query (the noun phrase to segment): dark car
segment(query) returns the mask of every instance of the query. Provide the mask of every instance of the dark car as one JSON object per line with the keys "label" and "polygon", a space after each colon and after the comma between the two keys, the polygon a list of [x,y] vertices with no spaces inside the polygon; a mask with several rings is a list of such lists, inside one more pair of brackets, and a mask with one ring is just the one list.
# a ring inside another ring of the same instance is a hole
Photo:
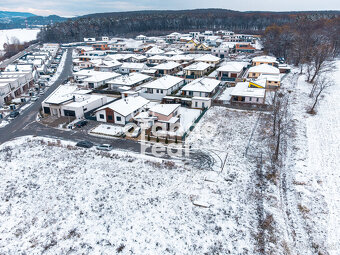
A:
{"label": "dark car", "polygon": [[76,146],[86,148],[91,148],[93,145],[93,143],[88,141],[79,141],[76,145]]}
{"label": "dark car", "polygon": [[19,114],[20,116],[20,113],[16,111],[14,111],[10,113],[9,116],[10,118],[14,118],[18,116]]}
{"label": "dark car", "polygon": [[74,125],[79,128],[80,128],[84,126],[88,123],[86,120],[83,120],[78,122]]}

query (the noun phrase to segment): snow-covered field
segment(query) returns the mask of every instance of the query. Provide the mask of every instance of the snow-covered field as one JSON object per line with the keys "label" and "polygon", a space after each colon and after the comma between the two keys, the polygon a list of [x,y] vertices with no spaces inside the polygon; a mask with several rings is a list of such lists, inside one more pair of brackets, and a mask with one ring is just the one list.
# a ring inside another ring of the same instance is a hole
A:
{"label": "snow-covered field", "polygon": [[289,191],[287,198],[289,202],[288,210],[292,219],[289,224],[296,234],[295,240],[291,241],[296,244],[294,249],[296,253],[315,254],[319,252],[322,254],[340,254],[340,154],[340,96],[339,92],[340,88],[340,61],[336,62],[337,70],[333,75],[334,85],[327,90],[324,97],[320,102],[317,108],[317,115],[311,115],[306,112],[312,103],[308,95],[312,86],[305,82],[305,77],[296,75],[297,82],[294,86],[294,92],[292,96],[290,110],[293,116],[293,120],[295,128],[295,133],[289,146],[288,145],[286,168],[284,171],[287,173],[287,183]]}
{"label": "snow-covered field", "polygon": [[[248,181],[237,183],[240,175],[249,175],[246,171],[239,174],[233,170],[231,175],[226,173],[215,178],[213,182],[204,180],[212,172],[158,160],[149,160],[132,156],[101,152],[91,149],[81,149],[73,147],[70,143],[47,142],[41,138],[28,137],[9,142],[0,146],[0,161],[7,164],[0,164],[0,254],[16,254],[20,253],[35,254],[45,253],[50,254],[115,254],[119,252],[123,254],[229,254],[253,254],[251,232],[254,222],[247,215],[254,213],[248,197],[242,197],[251,192]],[[202,201],[211,207],[205,208],[193,205]]]}
{"label": "snow-covered field", "polygon": [[17,38],[20,42],[21,43],[31,41],[31,40],[35,40],[37,37],[37,35],[40,30],[38,29],[10,29],[6,30],[0,30],[0,50],[3,50],[3,44],[8,42],[11,43],[13,38]]}

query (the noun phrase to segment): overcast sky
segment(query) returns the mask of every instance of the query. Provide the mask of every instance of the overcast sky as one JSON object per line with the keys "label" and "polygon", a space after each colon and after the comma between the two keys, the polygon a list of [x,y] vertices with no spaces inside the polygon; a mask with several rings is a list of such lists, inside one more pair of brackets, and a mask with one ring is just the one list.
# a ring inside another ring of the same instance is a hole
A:
{"label": "overcast sky", "polygon": [[74,16],[92,13],[105,12],[144,10],[173,10],[186,9],[209,8],[221,8],[244,11],[289,11],[312,10],[340,10],[340,0],[286,0],[282,1],[272,0],[239,0],[235,1],[227,0],[185,0],[138,0],[125,1],[95,0],[9,0],[0,0],[0,10],[5,11],[11,11],[30,12],[35,14],[44,16],[52,14],[56,14],[62,16]]}

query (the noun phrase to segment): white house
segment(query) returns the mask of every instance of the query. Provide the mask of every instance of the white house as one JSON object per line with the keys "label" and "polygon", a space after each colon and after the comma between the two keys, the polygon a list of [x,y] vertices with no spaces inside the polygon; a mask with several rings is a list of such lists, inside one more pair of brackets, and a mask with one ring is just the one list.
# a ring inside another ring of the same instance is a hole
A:
{"label": "white house", "polygon": [[203,76],[206,75],[211,68],[212,67],[210,64],[203,62],[196,62],[188,66],[183,69],[185,73],[185,77],[188,79],[195,79]]}
{"label": "white house", "polygon": [[142,90],[140,94],[142,96],[148,99],[153,100],[161,100],[164,96],[169,95],[176,90],[180,88],[180,86],[184,84],[184,79],[178,77],[167,75],[156,80],[143,85],[142,86]]}
{"label": "white house", "polygon": [[112,90],[113,89],[117,89],[120,87],[124,87],[126,86],[131,88],[139,85],[151,80],[153,78],[149,76],[141,73],[132,73],[128,75],[123,75],[116,78],[108,82],[108,83]]}
{"label": "white house", "polygon": [[212,97],[215,93],[217,90],[218,86],[221,82],[218,80],[213,79],[209,78],[198,78],[189,83],[182,88],[181,89],[181,94],[186,96],[195,97]]}
{"label": "white house", "polygon": [[133,119],[136,115],[142,111],[149,102],[150,101],[140,96],[132,97],[126,97],[115,101],[98,109],[95,111],[96,115],[96,120],[101,122],[116,123],[114,124],[124,125]]}
{"label": "white house", "polygon": [[153,47],[147,51],[146,52],[146,56],[149,57],[155,55],[160,55],[164,54],[164,50],[163,50],[156,46]]}
{"label": "white house", "polygon": [[215,66],[216,65],[220,62],[221,59],[220,58],[210,54],[205,54],[195,59],[195,62],[204,62],[211,65]]}
{"label": "white house", "polygon": [[280,70],[276,67],[266,64],[259,64],[261,65],[252,66],[248,71],[248,77],[251,78],[257,78],[261,75],[263,74],[270,75],[276,75],[280,74]]}
{"label": "white house", "polygon": [[237,78],[241,77],[241,75],[247,66],[249,64],[246,62],[228,62],[224,65],[223,65],[216,70],[217,71],[218,77],[221,80],[226,80],[233,81]]}
{"label": "white house", "polygon": [[134,72],[140,72],[147,68],[146,64],[144,63],[140,63],[126,62],[121,65],[123,66],[120,66],[119,71],[124,74],[126,74]]}
{"label": "white house", "polygon": [[169,75],[174,74],[180,71],[181,69],[181,65],[179,63],[175,62],[164,62],[166,63],[162,63],[151,68],[157,70],[156,74],[161,75],[159,76],[165,75]]}
{"label": "white house", "polygon": [[249,87],[249,82],[241,82],[236,84],[236,85],[233,89],[230,94],[231,96],[231,102],[243,103],[254,104],[264,104],[265,102],[266,90],[263,88]]}

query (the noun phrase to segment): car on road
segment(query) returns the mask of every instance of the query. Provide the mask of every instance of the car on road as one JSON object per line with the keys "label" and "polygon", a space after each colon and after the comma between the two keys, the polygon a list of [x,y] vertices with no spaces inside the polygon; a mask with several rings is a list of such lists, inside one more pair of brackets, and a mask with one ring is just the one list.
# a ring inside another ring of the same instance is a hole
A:
{"label": "car on road", "polygon": [[97,148],[95,149],[107,151],[111,151],[113,149],[112,145],[108,144],[102,144],[95,147]]}
{"label": "car on road", "polygon": [[84,120],[82,120],[76,123],[75,124],[76,127],[80,128],[86,125],[87,125],[88,121]]}
{"label": "car on road", "polygon": [[87,141],[83,140],[85,141],[80,141],[75,145],[78,147],[89,148],[93,147],[93,143],[89,141]]}
{"label": "car on road", "polygon": [[10,118],[14,118],[20,115],[21,114],[17,111],[12,111],[9,115]]}
{"label": "car on road", "polygon": [[33,101],[37,101],[38,99],[38,97],[36,96],[32,96],[31,99]]}

